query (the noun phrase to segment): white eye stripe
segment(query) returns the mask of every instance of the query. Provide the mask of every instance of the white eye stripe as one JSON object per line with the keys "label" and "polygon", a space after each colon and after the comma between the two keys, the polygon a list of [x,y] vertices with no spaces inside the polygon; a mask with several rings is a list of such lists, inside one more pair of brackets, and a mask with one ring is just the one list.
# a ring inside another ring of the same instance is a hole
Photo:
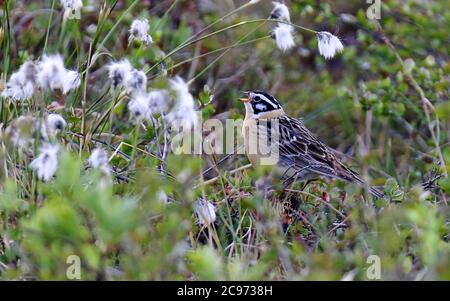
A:
{"label": "white eye stripe", "polygon": [[269,99],[265,96],[261,94],[259,94],[257,95],[261,97],[261,99],[263,99],[266,103],[270,104],[273,108],[277,108],[279,107],[275,104]]}

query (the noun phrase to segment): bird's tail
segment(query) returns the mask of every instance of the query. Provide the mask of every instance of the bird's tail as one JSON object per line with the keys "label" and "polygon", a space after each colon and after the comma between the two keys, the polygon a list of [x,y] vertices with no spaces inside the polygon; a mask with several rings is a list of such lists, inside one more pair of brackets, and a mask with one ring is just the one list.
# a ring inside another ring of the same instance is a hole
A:
{"label": "bird's tail", "polygon": [[[356,183],[362,186],[366,186],[366,183],[359,177],[358,173],[351,169],[347,167],[341,163],[340,166],[340,172],[339,176],[340,178],[350,182]],[[383,192],[384,188],[383,187],[379,187],[369,186],[368,190],[370,194],[376,198],[383,198],[384,194]]]}

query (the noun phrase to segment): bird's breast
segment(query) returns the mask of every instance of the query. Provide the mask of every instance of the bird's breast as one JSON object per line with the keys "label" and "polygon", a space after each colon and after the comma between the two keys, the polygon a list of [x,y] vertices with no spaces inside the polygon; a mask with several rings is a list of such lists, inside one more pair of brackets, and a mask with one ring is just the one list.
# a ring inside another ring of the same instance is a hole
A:
{"label": "bird's breast", "polygon": [[278,136],[274,132],[271,120],[265,120],[245,119],[243,123],[242,134],[244,138],[246,154],[250,161],[254,165],[274,165],[278,163],[279,157],[279,146],[277,142]]}

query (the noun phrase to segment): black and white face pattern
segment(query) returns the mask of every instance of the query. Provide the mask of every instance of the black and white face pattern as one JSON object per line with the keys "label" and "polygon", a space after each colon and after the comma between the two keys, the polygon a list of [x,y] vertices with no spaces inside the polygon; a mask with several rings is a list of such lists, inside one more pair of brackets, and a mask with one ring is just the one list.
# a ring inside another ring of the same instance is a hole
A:
{"label": "black and white face pattern", "polygon": [[253,112],[253,114],[257,116],[262,113],[269,112],[275,110],[281,109],[281,107],[277,100],[274,97],[267,93],[262,91],[256,90],[254,91],[249,91],[248,95]]}

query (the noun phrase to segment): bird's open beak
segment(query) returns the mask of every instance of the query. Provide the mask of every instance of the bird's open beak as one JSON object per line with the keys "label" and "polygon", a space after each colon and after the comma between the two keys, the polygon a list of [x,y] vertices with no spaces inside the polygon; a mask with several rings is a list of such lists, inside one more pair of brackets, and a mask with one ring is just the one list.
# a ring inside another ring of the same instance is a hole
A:
{"label": "bird's open beak", "polygon": [[239,100],[244,103],[249,102],[250,102],[250,98],[248,97],[249,95],[249,91],[242,91],[242,95],[243,94],[247,97],[240,98]]}

